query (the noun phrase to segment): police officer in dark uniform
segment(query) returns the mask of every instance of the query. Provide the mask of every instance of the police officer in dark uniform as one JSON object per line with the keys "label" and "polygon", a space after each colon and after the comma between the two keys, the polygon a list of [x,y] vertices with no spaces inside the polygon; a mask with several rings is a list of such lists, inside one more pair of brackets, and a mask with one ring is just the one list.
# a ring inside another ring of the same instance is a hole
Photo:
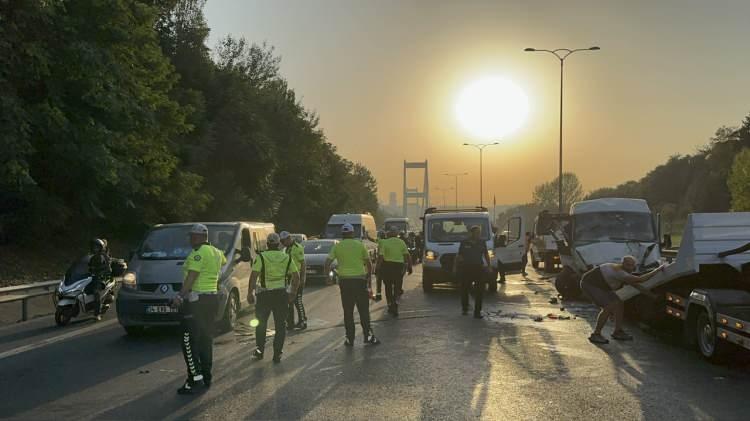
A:
{"label": "police officer in dark uniform", "polygon": [[[474,225],[471,229],[469,238],[461,242],[458,253],[454,261],[453,273],[460,279],[461,287],[461,294],[462,314],[467,316],[469,307],[469,291],[473,288],[475,296],[474,318],[480,319],[484,318],[481,313],[484,285],[484,281],[486,274],[491,268],[491,262],[485,241],[481,239],[481,227]],[[486,267],[483,261],[483,259],[486,263]]]}
{"label": "police officer in dark uniform", "polygon": [[111,260],[107,251],[106,242],[101,239],[97,238],[91,241],[90,248],[91,256],[88,263],[89,271],[92,277],[92,282],[87,285],[85,293],[94,294],[94,316],[97,321],[101,321],[101,292],[104,286],[104,282],[108,280],[111,276]]}

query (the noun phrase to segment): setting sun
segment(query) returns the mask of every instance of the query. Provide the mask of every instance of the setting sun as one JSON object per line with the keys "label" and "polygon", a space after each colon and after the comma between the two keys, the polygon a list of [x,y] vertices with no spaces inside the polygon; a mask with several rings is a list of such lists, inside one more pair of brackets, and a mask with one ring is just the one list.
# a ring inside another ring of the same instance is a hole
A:
{"label": "setting sun", "polygon": [[474,137],[487,140],[500,138],[511,133],[516,130],[525,122],[529,109],[528,99],[526,95],[516,84],[504,78],[495,76],[481,79],[474,82],[464,88],[459,95],[455,108],[456,116],[460,124]]}

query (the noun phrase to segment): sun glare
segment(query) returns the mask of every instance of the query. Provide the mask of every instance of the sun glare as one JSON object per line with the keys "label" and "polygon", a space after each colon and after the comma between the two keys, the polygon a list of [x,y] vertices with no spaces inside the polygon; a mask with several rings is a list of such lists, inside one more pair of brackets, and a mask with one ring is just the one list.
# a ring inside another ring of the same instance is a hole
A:
{"label": "sun glare", "polygon": [[456,116],[459,122],[472,136],[486,140],[496,140],[515,131],[525,122],[529,109],[528,99],[525,93],[513,82],[501,77],[488,77],[476,81],[465,87],[458,97],[455,108]]}

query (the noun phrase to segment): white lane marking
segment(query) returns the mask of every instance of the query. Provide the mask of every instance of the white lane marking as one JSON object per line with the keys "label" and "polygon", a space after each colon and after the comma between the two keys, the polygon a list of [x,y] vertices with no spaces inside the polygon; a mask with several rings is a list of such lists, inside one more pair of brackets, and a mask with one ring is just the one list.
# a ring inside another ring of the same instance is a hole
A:
{"label": "white lane marking", "polygon": [[68,339],[88,333],[116,323],[118,319],[112,319],[104,322],[98,322],[91,326],[83,328],[60,335],[42,340],[36,343],[22,346],[0,353],[0,360],[40,348]]}

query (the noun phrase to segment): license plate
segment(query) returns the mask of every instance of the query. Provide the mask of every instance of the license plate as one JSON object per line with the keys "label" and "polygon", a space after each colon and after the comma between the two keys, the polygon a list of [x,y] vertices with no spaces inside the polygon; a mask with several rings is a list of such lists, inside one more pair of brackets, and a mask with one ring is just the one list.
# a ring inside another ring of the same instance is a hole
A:
{"label": "license plate", "polygon": [[163,306],[147,306],[146,308],[146,312],[149,313],[165,314],[168,313],[176,313],[177,309],[165,305]]}

